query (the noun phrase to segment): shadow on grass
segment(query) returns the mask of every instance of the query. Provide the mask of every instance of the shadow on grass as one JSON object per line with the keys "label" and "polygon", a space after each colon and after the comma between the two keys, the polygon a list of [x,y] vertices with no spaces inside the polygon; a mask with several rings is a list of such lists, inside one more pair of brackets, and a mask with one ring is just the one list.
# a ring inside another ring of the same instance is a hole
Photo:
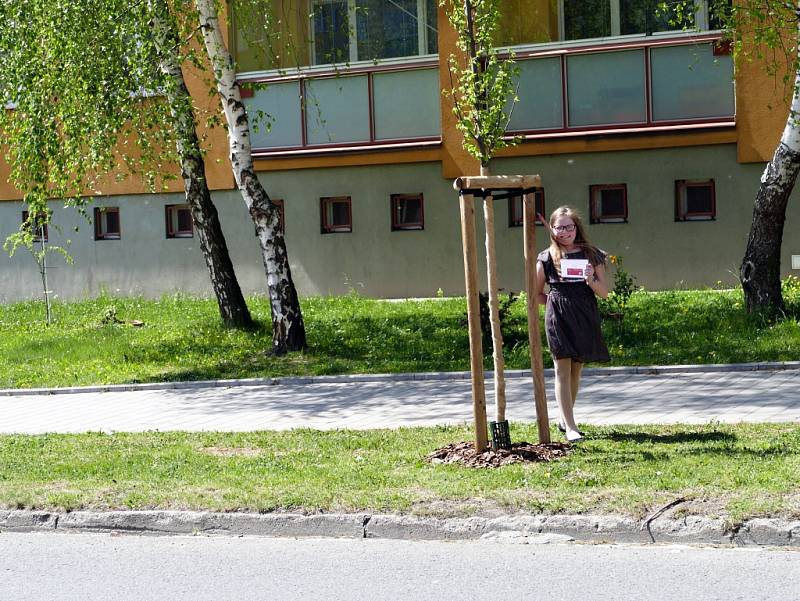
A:
{"label": "shadow on grass", "polygon": [[617,442],[649,443],[658,444],[708,443],[711,442],[734,442],[738,439],[732,434],[727,432],[713,431],[706,432],[682,432],[666,434],[654,434],[642,432],[632,432],[628,433],[616,432],[612,432],[606,435],[593,436],[592,438],[602,439],[606,439]]}
{"label": "shadow on grass", "polygon": [[382,313],[378,312],[374,315],[357,314],[348,316],[339,315],[332,319],[317,322],[309,332],[309,354],[332,361],[349,361],[362,363],[365,368],[370,365],[377,366],[378,371],[447,371],[467,369],[469,364],[469,342],[467,332],[459,326],[459,316],[437,316],[433,318],[423,310],[413,313],[408,312]]}

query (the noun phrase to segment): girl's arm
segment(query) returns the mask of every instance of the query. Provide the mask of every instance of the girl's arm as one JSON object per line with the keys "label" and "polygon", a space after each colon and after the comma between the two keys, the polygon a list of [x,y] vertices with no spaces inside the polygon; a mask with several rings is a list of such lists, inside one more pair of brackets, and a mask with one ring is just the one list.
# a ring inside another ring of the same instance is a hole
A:
{"label": "girl's arm", "polygon": [[544,293],[545,279],[544,268],[541,261],[537,261],[536,274],[536,281],[534,293],[536,296],[538,304],[547,304],[547,294]]}
{"label": "girl's arm", "polygon": [[602,298],[608,298],[608,287],[606,279],[606,273],[604,264],[599,264],[595,266],[589,263],[586,270],[586,282],[596,295]]}

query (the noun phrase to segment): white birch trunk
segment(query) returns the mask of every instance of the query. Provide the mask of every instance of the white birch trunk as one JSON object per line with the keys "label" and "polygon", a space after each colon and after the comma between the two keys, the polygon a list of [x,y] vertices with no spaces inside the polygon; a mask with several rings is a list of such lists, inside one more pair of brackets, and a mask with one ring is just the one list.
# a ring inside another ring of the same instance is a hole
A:
{"label": "white birch trunk", "polygon": [[[800,70],[795,76],[791,108],[781,139],[772,159],[767,165],[761,179],[761,184],[754,203],[753,217],[746,250],[740,270],[740,277],[744,293],[745,303],[748,312],[781,312],[785,310],[780,285],[780,256],[787,204],[800,170]],[[795,40],[800,53],[800,22]]]}
{"label": "white birch trunk", "polygon": [[224,42],[219,17],[214,0],[195,0],[205,47],[213,68],[216,84],[227,123],[231,166],[235,180],[255,224],[262,251],[262,257],[266,272],[272,315],[273,339],[273,351],[280,354],[290,350],[300,350],[306,346],[305,330],[298,298],[291,276],[284,238],[279,226],[279,213],[256,176],[252,159],[249,122],[236,80],[233,59]]}
{"label": "white birch trunk", "polygon": [[193,221],[208,270],[223,322],[229,327],[251,327],[252,320],[236,276],[215,206],[212,201],[205,174],[205,167],[196,130],[196,123],[190,95],[186,86],[178,54],[178,35],[169,18],[169,8],[165,0],[149,0],[148,6],[152,17],[152,31],[161,71],[171,79],[166,94],[177,136],[177,151],[179,156],[186,200],[191,210]]}

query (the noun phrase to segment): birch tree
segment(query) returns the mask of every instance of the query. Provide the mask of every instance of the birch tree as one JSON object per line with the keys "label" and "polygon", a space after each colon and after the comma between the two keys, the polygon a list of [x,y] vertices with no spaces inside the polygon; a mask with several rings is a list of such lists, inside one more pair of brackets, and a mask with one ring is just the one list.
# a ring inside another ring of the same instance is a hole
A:
{"label": "birch tree", "polygon": [[800,171],[800,53],[800,3],[781,0],[713,0],[709,4],[731,40],[735,61],[754,60],[761,62],[766,72],[777,77],[783,72],[783,81],[791,92],[787,119],[779,142],[761,177],[759,189],[754,202],[752,219],[746,249],[740,268],[740,280],[743,289],[746,309],[749,313],[763,312],[768,314],[783,313],[785,307],[780,286],[780,255],[788,201]]}
{"label": "birch tree", "polygon": [[224,41],[217,2],[213,0],[195,0],[199,24],[205,48],[212,68],[217,91],[220,97],[227,126],[231,166],[235,180],[255,227],[267,276],[272,315],[273,341],[273,351],[280,354],[289,350],[300,350],[306,346],[305,329],[297,292],[292,279],[284,237],[279,225],[279,212],[256,175],[253,162],[248,113],[242,101],[232,56]]}
{"label": "birch tree", "polygon": [[[217,215],[208,190],[191,101],[176,59],[173,24],[164,18],[164,12],[151,12],[157,5],[113,0],[90,4],[69,0],[3,0],[0,4],[0,97],[14,109],[0,112],[0,139],[11,167],[11,178],[28,206],[29,220],[5,244],[12,254],[20,245],[32,248],[35,220],[49,220],[48,199],[56,198],[84,213],[88,194],[103,192],[103,177],[113,173],[120,178],[124,170],[144,177],[153,189],[165,179],[164,165],[175,164],[175,150],[179,155],[185,190],[224,324],[238,327],[250,325],[251,319],[232,266]],[[168,102],[145,98],[152,91],[164,91]]]}
{"label": "birch tree", "polygon": [[164,89],[176,134],[176,143],[187,202],[191,208],[193,220],[207,265],[223,319],[226,324],[238,327],[247,327],[253,324],[234,271],[215,205],[212,201],[205,174],[205,165],[196,129],[196,120],[191,98],[184,79],[180,61],[178,26],[165,0],[148,0],[148,7],[150,12],[154,49],[160,69],[165,77]]}
{"label": "birch tree", "polygon": [[[793,81],[791,102],[786,123],[774,154],[763,172],[759,189],[754,202],[753,215],[746,249],[740,269],[740,277],[744,293],[745,305],[749,312],[783,313],[785,307],[780,286],[780,257],[787,204],[800,170],[800,54],[800,4],[771,0],[756,2],[749,0],[740,4],[735,4],[727,13],[727,28],[739,33],[736,45],[737,52],[764,57],[762,48],[782,49],[787,60],[789,81]],[[752,46],[748,45],[745,36],[752,32]],[[766,68],[771,69],[775,64],[768,61]]]}

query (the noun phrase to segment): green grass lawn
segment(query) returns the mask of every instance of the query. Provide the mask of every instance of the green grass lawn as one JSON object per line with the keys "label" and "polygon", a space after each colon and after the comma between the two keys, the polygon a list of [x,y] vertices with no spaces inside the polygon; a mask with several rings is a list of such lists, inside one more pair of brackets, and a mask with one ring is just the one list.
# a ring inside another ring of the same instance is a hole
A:
{"label": "green grass lawn", "polygon": [[[0,435],[0,508],[59,509],[169,508],[232,511],[397,511],[423,515],[466,515],[501,511],[621,513],[639,517],[675,499],[684,498],[677,512],[723,517],[734,523],[755,516],[800,517],[800,426],[793,424],[729,425],[711,424],[703,426],[586,427],[588,439],[565,457],[549,463],[512,465],[492,470],[428,464],[425,455],[449,443],[473,439],[469,429],[448,427],[376,431],[212,433],[153,432],[140,434]],[[41,302],[0,306],[0,388],[334,373],[467,370],[469,364],[464,299],[392,302],[349,296],[303,300],[310,349],[278,358],[270,355],[269,305],[262,297],[248,301],[259,326],[248,332],[222,329],[214,301],[176,296],[154,300],[103,297],[83,302],[55,304],[55,324],[43,325]],[[639,292],[633,295],[623,324],[610,320],[603,325],[614,365],[635,365],[794,360],[800,359],[800,290],[796,286],[786,291],[788,317],[775,321],[744,314],[740,291]],[[510,369],[529,366],[524,302],[516,302],[505,321],[506,358]],[[536,442],[535,425],[512,424],[512,440]],[[114,316],[123,322],[143,321],[141,328],[107,318]]]}
{"label": "green grass lawn", "polygon": [[[46,327],[40,301],[0,306],[0,387],[35,387],[291,375],[469,370],[469,356],[464,299],[390,302],[351,296],[306,299],[302,302],[309,343],[308,351],[277,358],[270,355],[269,305],[264,297],[249,298],[249,306],[259,325],[251,331],[232,331],[222,328],[214,300],[172,296],[156,300],[104,297],[80,302],[55,304],[55,323]],[[793,288],[785,294],[790,317],[775,322],[743,313],[741,291],[678,291],[634,293],[623,324],[611,320],[603,325],[614,365],[676,364],[800,360],[800,290]],[[524,300],[513,304],[504,325],[507,367],[528,368],[529,361]],[[142,328],[103,319],[111,315],[122,321],[141,320]],[[549,353],[545,352],[545,365],[551,365]],[[491,356],[487,350],[486,365],[491,366]]]}
{"label": "green grass lawn", "polygon": [[[702,426],[667,426],[587,427],[587,440],[565,457],[549,463],[517,464],[495,469],[476,469],[450,465],[433,465],[423,460],[426,454],[446,444],[472,438],[469,429],[453,427],[420,428],[379,431],[204,433],[83,434],[77,435],[0,436],[0,507],[39,509],[204,509],[226,511],[397,511],[421,515],[473,515],[501,510],[543,513],[613,513],[641,517],[675,499],[685,497],[678,513],[723,517],[734,523],[757,515],[800,519],[800,491],[796,480],[800,469],[800,427],[796,424],[746,425],[711,424]],[[513,440],[536,441],[535,425],[512,424]]]}

